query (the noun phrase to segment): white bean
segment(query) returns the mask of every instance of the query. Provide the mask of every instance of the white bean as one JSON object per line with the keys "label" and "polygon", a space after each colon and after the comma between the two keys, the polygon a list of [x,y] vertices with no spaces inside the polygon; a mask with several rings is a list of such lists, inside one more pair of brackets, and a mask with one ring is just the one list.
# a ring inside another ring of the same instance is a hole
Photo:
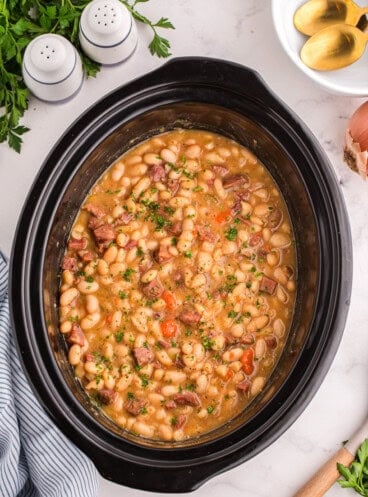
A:
{"label": "white bean", "polygon": [[110,264],[114,262],[115,261],[118,254],[118,248],[114,245],[113,245],[107,249],[103,257],[103,260],[108,264]]}
{"label": "white bean", "polygon": [[214,188],[217,194],[220,199],[225,199],[227,195],[227,193],[223,186],[222,180],[220,178],[216,178],[214,181]]}
{"label": "white bean", "polygon": [[254,396],[258,394],[263,388],[265,384],[265,378],[260,376],[254,379],[251,388],[251,395]]}
{"label": "white bean", "polygon": [[176,154],[171,150],[167,148],[165,148],[161,150],[160,154],[161,158],[165,161],[173,164],[176,162],[177,158]]}
{"label": "white bean", "polygon": [[66,291],[61,294],[60,301],[60,305],[64,307],[65,306],[67,306],[71,304],[73,300],[79,296],[79,291],[74,287],[67,289]]}
{"label": "white bean", "polygon": [[147,153],[143,156],[143,160],[146,164],[151,165],[161,165],[162,161],[162,160],[157,154],[153,153]]}
{"label": "white bean", "polygon": [[94,312],[93,314],[89,314],[85,317],[82,319],[80,324],[82,329],[84,330],[88,330],[92,328],[97,325],[101,318],[101,316],[99,312]]}
{"label": "white bean", "polygon": [[79,291],[83,294],[88,294],[95,293],[99,288],[99,284],[95,280],[91,282],[85,281],[87,280],[81,280],[77,287]]}
{"label": "white bean", "polygon": [[74,366],[78,365],[79,364],[81,359],[82,351],[81,347],[77,344],[73,344],[70,348],[68,354],[68,359],[71,365]]}
{"label": "white bean", "polygon": [[149,187],[151,183],[151,179],[150,178],[146,176],[139,180],[137,184],[134,187],[132,191],[132,195],[133,194],[135,198],[137,198]]}
{"label": "white bean", "polygon": [[152,281],[157,277],[158,273],[159,272],[155,269],[151,269],[142,275],[141,280],[144,283],[148,283]]}
{"label": "white bean", "polygon": [[164,376],[164,381],[172,383],[176,385],[177,384],[183,383],[187,378],[186,374],[184,372],[176,371],[170,370],[172,371],[166,371],[165,375]]}

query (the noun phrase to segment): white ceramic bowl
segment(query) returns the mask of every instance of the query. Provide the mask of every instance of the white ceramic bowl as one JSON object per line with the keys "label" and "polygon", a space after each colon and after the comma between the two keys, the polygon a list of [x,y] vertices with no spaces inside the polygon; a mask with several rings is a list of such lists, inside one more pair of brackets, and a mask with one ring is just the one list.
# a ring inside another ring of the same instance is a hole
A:
{"label": "white ceramic bowl", "polygon": [[[293,18],[295,11],[307,0],[272,0],[272,9],[274,25],[279,38],[284,49],[291,59],[306,75],[329,91],[340,94],[359,97],[368,96],[368,47],[360,60],[348,67],[334,71],[315,71],[307,67],[301,60],[299,56],[300,50],[308,37],[298,32],[293,24]],[[361,4],[361,0],[357,1]]]}

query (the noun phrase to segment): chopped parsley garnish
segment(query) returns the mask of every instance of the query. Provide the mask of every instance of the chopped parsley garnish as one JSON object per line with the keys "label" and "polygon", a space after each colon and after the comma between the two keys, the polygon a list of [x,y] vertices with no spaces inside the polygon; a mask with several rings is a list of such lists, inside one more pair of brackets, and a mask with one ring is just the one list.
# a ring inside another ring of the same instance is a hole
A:
{"label": "chopped parsley garnish", "polygon": [[174,214],[175,210],[174,208],[169,206],[165,206],[164,208],[164,212],[170,215]]}
{"label": "chopped parsley garnish", "polygon": [[131,275],[137,271],[131,268],[127,268],[122,274],[123,279],[128,282],[132,281],[131,280]]}
{"label": "chopped parsley garnish", "polygon": [[145,388],[148,386],[149,382],[148,378],[146,377],[141,377],[141,385],[144,389]]}
{"label": "chopped parsley garnish", "polygon": [[140,410],[140,414],[147,414],[147,412],[148,412],[146,407],[142,407]]}
{"label": "chopped parsley garnish", "polygon": [[178,423],[178,418],[176,417],[172,417],[170,421],[171,425],[174,426]]}
{"label": "chopped parsley garnish", "polygon": [[186,160],[186,156],[182,155],[180,159],[183,164],[186,164],[187,158]]}
{"label": "chopped parsley garnish", "polygon": [[202,344],[205,349],[205,350],[209,350],[215,343],[215,341],[209,337],[207,336],[203,336],[202,339]]}
{"label": "chopped parsley garnish", "polygon": [[140,247],[138,247],[136,253],[137,256],[140,257],[144,255],[144,252],[142,248]]}
{"label": "chopped parsley garnish", "polygon": [[95,280],[94,279],[92,276],[87,276],[85,279],[86,282],[91,283]]}
{"label": "chopped parsley garnish", "polygon": [[185,252],[184,253],[184,257],[188,258],[192,258],[193,255],[192,251],[187,251]]}
{"label": "chopped parsley garnish", "polygon": [[124,291],[120,290],[119,289],[118,295],[120,299],[125,299],[127,298],[127,294]]}
{"label": "chopped parsley garnish", "polygon": [[76,274],[77,276],[81,277],[85,276],[85,272],[83,271],[77,271]]}
{"label": "chopped parsley garnish", "polygon": [[234,221],[235,224],[237,224],[241,223],[241,220],[239,218],[235,218]]}
{"label": "chopped parsley garnish", "polygon": [[120,343],[122,340],[124,336],[124,333],[121,331],[119,331],[115,333],[115,339],[117,343]]}
{"label": "chopped parsley garnish", "polygon": [[210,414],[212,414],[215,408],[213,407],[215,406],[208,406],[207,408],[207,412]]}
{"label": "chopped parsley garnish", "polygon": [[128,399],[134,399],[134,395],[133,392],[128,392],[127,395]]}
{"label": "chopped parsley garnish", "polygon": [[203,191],[203,188],[199,186],[197,186],[191,189],[193,190],[191,191],[195,192],[199,192]]}
{"label": "chopped parsley garnish", "polygon": [[188,383],[185,387],[186,390],[190,391],[194,391],[195,389],[195,384],[191,383],[189,385]]}
{"label": "chopped parsley garnish", "polygon": [[176,246],[178,241],[176,237],[172,237],[171,240],[171,245]]}
{"label": "chopped parsley garnish", "polygon": [[227,229],[225,233],[225,237],[230,241],[234,241],[236,239],[238,232],[237,228],[232,226]]}
{"label": "chopped parsley garnish", "polygon": [[185,336],[191,336],[192,335],[192,331],[190,329],[186,329],[188,330],[185,330]]}
{"label": "chopped parsley garnish", "polygon": [[113,190],[109,189],[104,192],[110,195],[117,194],[121,192],[121,189]]}
{"label": "chopped parsley garnish", "polygon": [[102,378],[102,375],[98,374],[97,376],[96,374],[95,380],[97,385],[101,382]]}
{"label": "chopped parsley garnish", "polygon": [[227,316],[230,318],[232,318],[232,319],[237,317],[238,315],[238,313],[236,311],[232,310],[230,311],[229,311]]}

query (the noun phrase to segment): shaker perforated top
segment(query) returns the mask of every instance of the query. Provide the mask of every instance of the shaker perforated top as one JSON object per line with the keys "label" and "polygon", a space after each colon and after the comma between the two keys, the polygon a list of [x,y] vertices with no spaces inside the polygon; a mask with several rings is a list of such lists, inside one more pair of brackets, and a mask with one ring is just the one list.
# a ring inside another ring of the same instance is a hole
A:
{"label": "shaker perforated top", "polygon": [[72,45],[62,36],[54,34],[46,34],[37,37],[30,43],[24,55],[23,65],[25,70],[31,78],[39,82],[47,84],[54,84],[62,81],[68,77],[72,72],[76,63],[76,53]]}
{"label": "shaker perforated top", "polygon": [[95,46],[106,47],[111,47],[121,43],[130,33],[132,25],[132,18],[126,7],[117,0],[96,0],[87,5],[81,18],[80,27],[86,39]]}

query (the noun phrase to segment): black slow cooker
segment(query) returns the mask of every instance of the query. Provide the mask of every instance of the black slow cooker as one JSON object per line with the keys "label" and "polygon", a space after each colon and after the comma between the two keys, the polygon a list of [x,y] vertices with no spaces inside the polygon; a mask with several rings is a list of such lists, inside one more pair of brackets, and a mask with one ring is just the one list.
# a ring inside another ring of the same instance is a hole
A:
{"label": "black slow cooker", "polygon": [[[106,478],[131,487],[159,492],[185,492],[193,490],[209,478],[254,456],[280,436],[305,408],[325,376],[339,344],[347,314],[351,289],[352,265],[351,237],[343,199],[326,155],[305,125],[270,91],[257,73],[240,65],[207,58],[182,58],[172,60],[160,68],[110,93],[81,116],[67,131],[49,154],[28,196],[19,222],[12,253],[10,284],[12,320],[23,365],[35,392],[49,415],[64,433],[93,460],[101,474]],[[67,359],[65,342],[58,330],[58,296],[60,263],[74,219],[90,188],[110,164],[132,146],[151,136],[177,127],[207,129],[227,136],[251,149],[273,176],[285,198],[294,228],[298,258],[298,281],[297,300],[291,329],[284,352],[265,389],[245,411],[220,428],[189,441],[168,443],[146,440],[128,433],[116,425],[96,408],[75,379]]]}

